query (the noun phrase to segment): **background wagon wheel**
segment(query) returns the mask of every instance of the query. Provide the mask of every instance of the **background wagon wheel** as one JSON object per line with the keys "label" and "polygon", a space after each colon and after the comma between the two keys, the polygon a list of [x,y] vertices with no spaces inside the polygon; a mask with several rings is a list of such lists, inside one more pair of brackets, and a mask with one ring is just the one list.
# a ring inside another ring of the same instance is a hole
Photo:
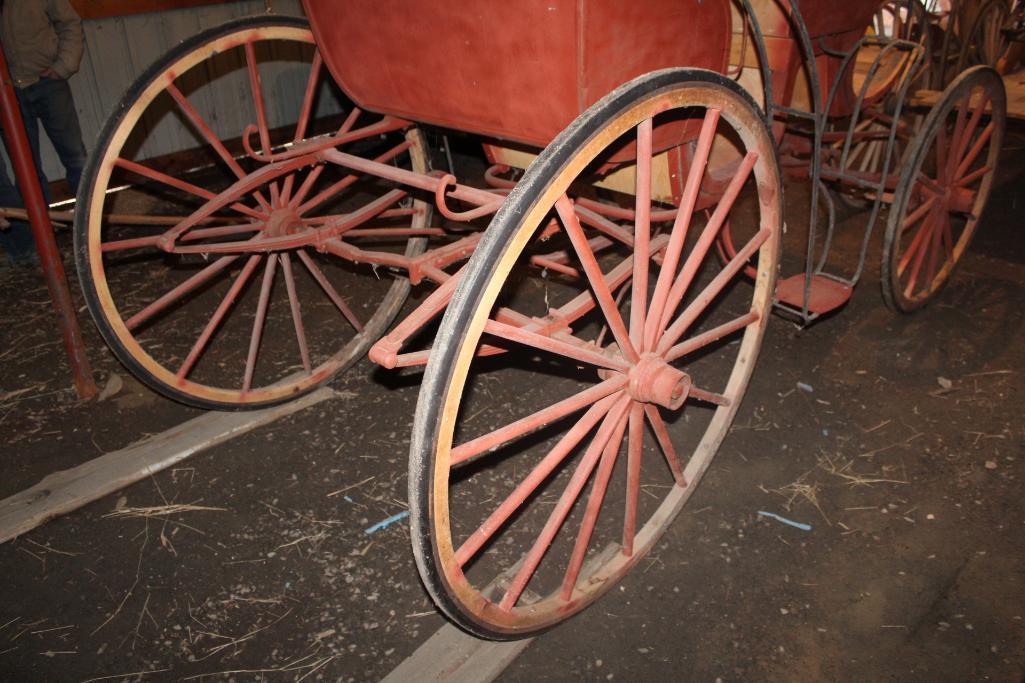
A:
{"label": "background wagon wheel", "polygon": [[962,35],[965,29],[962,25],[962,14],[956,5],[952,8],[942,9],[938,5],[931,9],[930,33],[932,45],[929,88],[933,90],[941,90],[959,73],[958,66],[961,50]]}
{"label": "background wagon wheel", "polygon": [[[926,87],[932,78],[930,56],[934,49],[934,40],[931,30],[930,15],[921,0],[890,0],[880,6],[874,16],[869,30],[873,34],[888,40],[900,40],[922,45],[923,56],[911,78],[913,85],[911,89]],[[874,80],[880,83],[887,83],[891,80],[890,73],[902,70],[904,65],[904,55],[896,54],[882,64]],[[873,58],[877,47],[871,49],[863,48],[866,58]],[[861,86],[861,74],[855,73],[855,90]],[[870,90],[866,97],[869,102],[874,101],[877,95]]]}
{"label": "background wagon wheel", "polygon": [[[408,294],[409,282],[329,255],[342,245],[374,242],[374,249],[416,254],[423,250],[429,207],[385,183],[346,174],[341,168],[309,162],[294,164],[283,173],[262,159],[340,131],[349,135],[343,151],[427,171],[420,133],[358,110],[332,85],[305,20],[280,17],[240,19],[204,32],[178,46],[147,70],[127,93],[106,124],[81,184],[75,228],[76,260],[85,297],[98,328],[121,362],[148,385],[175,399],[205,408],[257,407],[284,401],[318,386],[356,361],[392,320]],[[184,173],[174,156],[153,154],[177,135],[177,149],[194,146]],[[231,92],[237,104],[229,110],[212,111],[211,101]],[[189,224],[168,248],[160,235]],[[329,225],[332,238],[313,239],[313,231]],[[129,182],[133,192],[116,191]]]}
{"label": "background wagon wheel", "polygon": [[977,66],[964,72],[946,89],[930,113],[913,145],[913,153],[899,180],[889,215],[882,258],[882,291],[887,305],[896,310],[910,312],[924,305],[941,290],[967,248],[979,222],[991,190],[1002,141],[1006,114],[1006,101],[1003,83],[998,74],[989,67]]}
{"label": "background wagon wheel", "polygon": [[1007,50],[1008,42],[1002,31],[1011,11],[1007,0],[989,0],[981,4],[974,16],[968,29],[962,36],[956,74],[975,65],[995,66]]}
{"label": "background wagon wheel", "polygon": [[[649,73],[618,88],[583,113],[538,156],[497,214],[466,268],[439,330],[422,385],[411,444],[410,497],[413,548],[421,575],[436,603],[456,623],[478,636],[507,639],[532,635],[576,613],[606,591],[652,547],[691,495],[727,432],[747,386],[768,320],[779,255],[782,187],[772,139],[753,100],[731,80],[704,70],[673,69]],[[637,193],[630,218],[617,225],[628,231],[632,248],[606,249],[596,258],[592,245],[607,242],[589,227],[593,221],[573,199],[608,168],[602,161],[626,149],[636,158]],[[673,131],[672,144],[686,138],[692,161],[675,220],[664,228],[652,224],[651,159]],[[709,252],[725,219],[753,222],[759,228],[723,269]],[[573,272],[542,278],[529,267],[533,249],[554,249],[553,241],[571,255]],[[715,181],[721,198],[709,215],[703,212],[699,189]],[[753,284],[737,274],[757,252],[758,272]]]}

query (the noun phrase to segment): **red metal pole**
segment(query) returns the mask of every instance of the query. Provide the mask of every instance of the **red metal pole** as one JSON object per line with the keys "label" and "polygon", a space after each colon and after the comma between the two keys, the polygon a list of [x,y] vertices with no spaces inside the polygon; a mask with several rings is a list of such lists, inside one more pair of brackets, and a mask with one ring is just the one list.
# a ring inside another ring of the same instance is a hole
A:
{"label": "red metal pole", "polygon": [[76,389],[80,398],[92,398],[97,392],[64,270],[54,236],[53,228],[39,183],[37,173],[4,53],[0,44],[0,119],[7,148],[28,215],[45,280],[57,314],[58,323],[71,368]]}

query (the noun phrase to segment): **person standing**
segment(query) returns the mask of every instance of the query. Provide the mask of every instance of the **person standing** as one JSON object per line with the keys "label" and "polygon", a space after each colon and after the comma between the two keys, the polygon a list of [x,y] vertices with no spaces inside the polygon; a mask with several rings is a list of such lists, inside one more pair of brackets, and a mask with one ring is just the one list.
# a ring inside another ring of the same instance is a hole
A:
{"label": "person standing", "polygon": [[[65,168],[67,181],[73,194],[77,193],[78,185],[86,160],[86,152],[72,94],[67,79],[78,71],[83,53],[84,40],[80,18],[67,0],[0,0],[0,38],[10,71],[42,189],[47,202],[51,201],[49,186],[42,169],[39,145],[39,124],[43,127]],[[8,227],[0,227],[0,244],[12,265],[31,265],[38,262],[29,225],[23,221],[11,220]],[[7,174],[5,164],[0,163],[0,206],[23,206],[20,193]]]}

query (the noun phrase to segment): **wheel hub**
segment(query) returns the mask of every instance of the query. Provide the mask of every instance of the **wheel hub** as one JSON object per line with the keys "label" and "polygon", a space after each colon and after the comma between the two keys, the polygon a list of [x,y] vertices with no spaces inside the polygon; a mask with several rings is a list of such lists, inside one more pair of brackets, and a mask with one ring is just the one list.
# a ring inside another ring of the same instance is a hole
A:
{"label": "wheel hub", "polygon": [[271,237],[275,237],[299,233],[304,227],[299,215],[293,210],[286,207],[274,209],[266,222],[266,226],[264,230],[264,235]]}
{"label": "wheel hub", "polygon": [[627,374],[629,380],[626,391],[637,402],[654,403],[673,410],[680,408],[688,396],[691,385],[691,378],[685,373],[671,366],[655,353],[645,353]]}
{"label": "wheel hub", "polygon": [[966,188],[954,186],[950,186],[946,188],[945,204],[952,210],[962,213],[970,213],[973,209],[975,193]]}

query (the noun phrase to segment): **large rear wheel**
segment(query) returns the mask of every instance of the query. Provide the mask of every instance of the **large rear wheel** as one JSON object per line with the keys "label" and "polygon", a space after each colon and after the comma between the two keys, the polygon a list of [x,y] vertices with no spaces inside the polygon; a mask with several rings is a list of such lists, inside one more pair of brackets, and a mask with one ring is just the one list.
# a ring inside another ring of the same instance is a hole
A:
{"label": "large rear wheel", "polygon": [[[727,432],[745,392],[768,320],[779,255],[782,191],[772,138],[754,101],[728,78],[700,70],[672,69],[644,75],[615,90],[581,115],[536,158],[498,213],[467,266],[438,333],[423,382],[411,444],[410,489],[413,549],[423,581],[440,608],[461,627],[484,638],[509,639],[533,635],[573,615],[605,592],[649,551],[691,495]],[[652,202],[652,156],[682,142],[686,178],[677,208]],[[584,200],[613,172],[634,174],[633,195],[621,195],[617,221],[597,221]],[[727,219],[753,226],[754,233],[722,269],[710,249]],[[557,270],[536,268],[538,250],[565,256]],[[758,260],[754,283],[737,275],[753,257]]]}

